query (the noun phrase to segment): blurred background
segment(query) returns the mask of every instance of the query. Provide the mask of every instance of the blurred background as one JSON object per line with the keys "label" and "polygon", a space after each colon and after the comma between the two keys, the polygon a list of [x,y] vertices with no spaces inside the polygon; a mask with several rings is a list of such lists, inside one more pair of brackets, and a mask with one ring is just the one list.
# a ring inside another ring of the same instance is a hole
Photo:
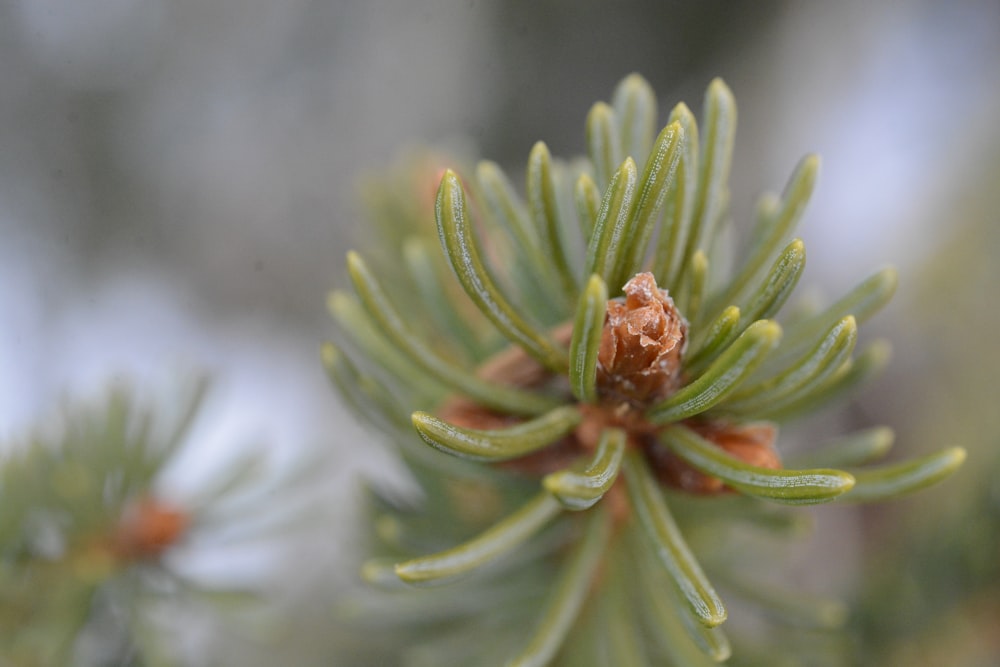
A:
{"label": "blurred background", "polygon": [[[849,588],[863,603],[866,576],[889,582],[886,597],[911,610],[876,634],[869,623],[858,631],[890,653],[922,655],[915,637],[937,637],[972,651],[969,664],[994,664],[976,623],[1000,619],[996,580],[1000,411],[996,410],[1000,357],[995,349],[1000,242],[1000,4],[993,1],[796,3],[717,0],[697,3],[452,0],[351,2],[344,0],[7,0],[0,9],[0,440],[13,441],[45,419],[65,396],[87,396],[124,377],[140,387],[165,385],[194,370],[211,372],[216,384],[175,483],[183,486],[247,445],[261,445],[278,467],[314,460],[326,466],[316,497],[326,528],[246,564],[288,594],[284,612],[298,622],[265,650],[208,636],[189,640],[206,663],[268,664],[279,656],[310,665],[309,624],[324,626],[325,585],[344,575],[335,565],[346,544],[355,478],[388,474],[391,458],[339,408],[319,364],[318,345],[330,331],[323,302],[328,288],[344,284],[343,255],[365,232],[357,186],[367,173],[389,169],[402,152],[426,146],[495,160],[518,174],[535,140],[544,138],[556,156],[582,153],[584,116],[624,75],[637,70],[652,83],[664,114],[680,99],[699,112],[703,90],[713,76],[723,76],[741,105],[732,181],[734,217],[749,222],[757,193],[782,187],[795,162],[808,151],[824,157],[820,183],[801,230],[811,256],[803,285],[834,297],[886,262],[900,267],[901,286],[893,305],[869,327],[895,342],[891,370],[843,409],[804,426],[796,437],[883,422],[897,430],[897,449],[912,455],[955,443],[969,448],[970,460],[958,478],[919,497],[861,514],[838,508],[821,512],[819,536],[792,558],[792,572],[833,591]],[[888,562],[894,575],[871,573]]]}

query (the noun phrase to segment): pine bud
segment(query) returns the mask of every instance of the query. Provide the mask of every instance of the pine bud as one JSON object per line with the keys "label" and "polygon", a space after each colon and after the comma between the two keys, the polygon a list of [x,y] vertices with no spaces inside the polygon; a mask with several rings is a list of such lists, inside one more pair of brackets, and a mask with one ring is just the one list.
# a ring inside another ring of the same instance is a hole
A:
{"label": "pine bud", "polygon": [[607,305],[607,313],[598,357],[597,384],[600,395],[606,400],[644,406],[673,393],[679,386],[681,374],[681,359],[686,343],[687,323],[678,311],[666,290],[658,289],[652,273],[639,273],[624,286],[625,299],[611,299]]}
{"label": "pine bud", "polygon": [[167,549],[179,541],[188,528],[190,518],[185,512],[151,497],[147,496],[140,499],[127,510],[113,537],[114,551],[125,560],[157,558]]}
{"label": "pine bud", "polygon": [[[758,422],[747,424],[736,424],[727,422],[692,420],[686,423],[689,428],[741,461],[757,467],[777,470],[783,467],[774,445],[777,435],[777,428],[769,422]],[[661,446],[654,446],[647,449],[654,467],[661,482],[671,487],[698,494],[716,494],[730,491],[721,480],[698,471],[672,452]]]}

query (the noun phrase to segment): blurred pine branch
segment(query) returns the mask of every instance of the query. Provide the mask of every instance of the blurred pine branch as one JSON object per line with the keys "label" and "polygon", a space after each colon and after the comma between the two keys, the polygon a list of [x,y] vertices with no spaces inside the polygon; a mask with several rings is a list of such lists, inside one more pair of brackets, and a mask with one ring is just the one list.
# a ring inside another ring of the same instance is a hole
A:
{"label": "blurred pine branch", "polygon": [[168,556],[211,522],[213,509],[252,480],[247,467],[236,464],[197,497],[181,504],[162,488],[163,472],[176,461],[199,410],[208,384],[199,381],[182,401],[143,405],[127,387],[113,388],[102,402],[72,404],[26,442],[12,448],[0,465],[0,665],[26,667],[65,665],[182,665],[169,633],[156,622],[156,613],[164,604],[248,604],[255,595],[249,591],[220,588],[193,580]]}

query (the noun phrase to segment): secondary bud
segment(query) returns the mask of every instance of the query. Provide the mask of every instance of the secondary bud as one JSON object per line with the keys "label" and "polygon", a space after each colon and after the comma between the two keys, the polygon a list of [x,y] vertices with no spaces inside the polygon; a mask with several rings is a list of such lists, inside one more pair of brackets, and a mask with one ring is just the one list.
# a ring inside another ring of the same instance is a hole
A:
{"label": "secondary bud", "polygon": [[665,290],[658,289],[652,273],[639,273],[624,286],[625,299],[611,299],[607,305],[607,312],[598,356],[597,381],[598,390],[602,398],[614,401],[624,401],[637,406],[647,405],[672,393],[679,387],[681,374],[681,359],[686,343],[687,324]]}
{"label": "secondary bud", "polygon": [[[706,422],[693,420],[686,423],[689,428],[727,453],[743,462],[756,467],[776,470],[782,467],[780,459],[774,445],[777,435],[776,427],[767,421],[747,424],[732,424],[725,422]],[[729,491],[722,480],[698,471],[665,447],[655,445],[647,448],[647,454],[661,482],[668,486],[697,494],[716,494]]]}

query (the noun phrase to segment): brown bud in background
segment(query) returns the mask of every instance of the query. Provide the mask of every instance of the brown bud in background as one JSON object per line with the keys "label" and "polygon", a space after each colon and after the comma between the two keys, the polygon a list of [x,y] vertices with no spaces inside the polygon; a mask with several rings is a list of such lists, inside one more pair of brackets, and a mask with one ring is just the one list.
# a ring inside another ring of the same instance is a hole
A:
{"label": "brown bud in background", "polygon": [[146,559],[159,557],[165,550],[179,541],[189,526],[190,518],[187,513],[149,496],[141,498],[126,511],[112,538],[113,548],[118,556],[127,560]]}
{"label": "brown bud in background", "polygon": [[601,397],[613,401],[623,401],[638,406],[643,406],[667,396],[679,387],[681,374],[681,359],[686,343],[687,324],[664,289],[658,289],[652,273],[639,273],[624,286],[625,299],[613,299],[609,301],[598,357],[597,384]]}

